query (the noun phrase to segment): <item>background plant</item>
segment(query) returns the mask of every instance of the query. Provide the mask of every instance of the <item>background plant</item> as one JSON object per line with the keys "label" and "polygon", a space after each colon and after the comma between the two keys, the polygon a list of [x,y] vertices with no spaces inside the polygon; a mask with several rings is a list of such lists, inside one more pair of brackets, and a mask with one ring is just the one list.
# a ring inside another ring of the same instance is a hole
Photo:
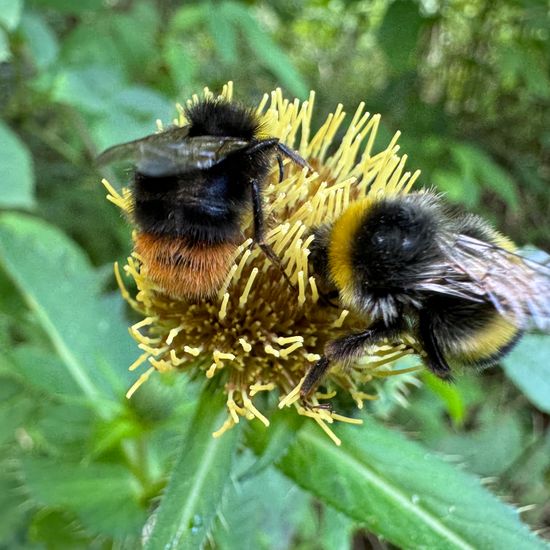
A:
{"label": "background plant", "polygon": [[[549,249],[550,95],[550,21],[547,2],[531,0],[420,2],[408,0],[276,2],[158,2],[82,0],[0,0],[0,289],[0,545],[6,548],[136,548],[148,516],[165,493],[149,548],[173,538],[172,525],[184,522],[183,547],[334,548],[398,546],[465,547],[543,547],[496,496],[523,508],[522,519],[548,537],[550,477],[550,343],[545,335],[529,335],[499,370],[461,377],[453,388],[424,375],[422,388],[411,388],[408,408],[400,407],[389,388],[367,412],[364,427],[339,430],[344,446],[338,450],[311,426],[279,413],[267,433],[253,424],[212,443],[210,435],[218,410],[197,400],[201,390],[180,377],[153,378],[128,403],[123,396],[132,379],[126,368],[137,354],[127,334],[128,314],[113,287],[112,262],[129,254],[129,228],[106,199],[91,159],[104,147],[152,132],[155,119],[170,121],[175,103],[208,85],[213,90],[234,79],[240,99],[254,101],[277,84],[304,100],[310,87],[318,91],[317,115],[323,116],[342,101],[349,112],[363,99],[370,111],[382,112],[386,135],[402,129],[401,143],[426,185],[436,185],[453,200],[488,217],[520,243]],[[216,475],[205,480],[198,473],[207,456]],[[178,461],[179,448],[194,448],[196,453]],[[489,487],[482,488],[473,475],[481,476]]]}

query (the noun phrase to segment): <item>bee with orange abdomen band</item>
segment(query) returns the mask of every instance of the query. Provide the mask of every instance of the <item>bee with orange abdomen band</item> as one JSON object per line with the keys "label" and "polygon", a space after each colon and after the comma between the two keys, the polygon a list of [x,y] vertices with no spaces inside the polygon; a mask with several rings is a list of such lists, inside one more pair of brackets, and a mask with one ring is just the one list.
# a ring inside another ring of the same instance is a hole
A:
{"label": "bee with orange abdomen band", "polygon": [[194,299],[210,297],[216,293],[226,278],[236,249],[243,240],[243,226],[252,211],[254,241],[284,275],[279,259],[265,240],[265,224],[262,200],[262,189],[275,160],[279,163],[280,179],[283,173],[282,155],[303,167],[309,166],[298,154],[274,137],[260,138],[261,124],[255,111],[230,101],[219,99],[204,99],[190,106],[185,112],[188,124],[108,149],[97,158],[100,164],[121,160],[133,160],[135,167],[132,192],[133,201],[132,216],[137,228],[135,248],[147,270],[148,277],[163,291],[175,297]]}

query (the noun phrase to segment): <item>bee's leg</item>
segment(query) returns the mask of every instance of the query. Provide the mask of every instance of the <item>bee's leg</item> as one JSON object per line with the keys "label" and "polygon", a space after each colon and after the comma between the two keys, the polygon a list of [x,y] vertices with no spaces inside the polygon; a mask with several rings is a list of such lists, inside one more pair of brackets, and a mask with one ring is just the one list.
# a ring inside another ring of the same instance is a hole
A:
{"label": "bee's leg", "polygon": [[323,410],[329,412],[329,413],[333,412],[333,408],[331,403],[317,403],[319,404],[309,406],[313,409]]}
{"label": "bee's leg", "polygon": [[300,395],[303,400],[307,400],[315,391],[324,377],[328,370],[330,365],[330,361],[325,354],[309,369],[300,389]]}
{"label": "bee's leg", "polygon": [[251,145],[246,151],[247,154],[252,154],[258,151],[275,148],[284,155],[300,166],[306,167],[313,172],[313,167],[295,151],[286,145],[282,143],[276,138],[269,138],[257,142]]}
{"label": "bee's leg", "polygon": [[269,149],[279,148],[279,142],[278,138],[270,138],[262,140],[256,142],[251,145],[245,150],[246,154],[252,154],[258,151]]}
{"label": "bee's leg", "polygon": [[295,151],[284,144],[280,142],[278,142],[277,146],[280,152],[289,158],[294,162],[300,166],[305,167],[312,171],[314,170],[309,163],[304,159]]}
{"label": "bee's leg", "polygon": [[301,388],[300,393],[302,400],[307,400],[314,392],[329,368],[331,362],[348,362],[358,358],[363,355],[365,347],[377,344],[386,339],[390,341],[397,340],[401,334],[401,330],[399,325],[389,327],[382,323],[375,323],[368,329],[362,332],[349,335],[343,337],[329,342],[325,348],[325,355],[308,371]]}
{"label": "bee's leg", "polygon": [[431,372],[441,379],[451,382],[453,381],[453,377],[451,373],[451,369],[446,360],[436,339],[432,326],[431,320],[428,314],[425,312],[420,315],[419,324],[419,337],[424,351],[426,355],[425,360],[426,365]]}
{"label": "bee's leg", "polygon": [[295,287],[284,270],[283,266],[279,258],[265,240],[265,226],[262,202],[262,197],[259,185],[256,180],[252,180],[251,185],[253,207],[254,241],[268,258],[280,271],[291,288],[295,290]]}
{"label": "bee's leg", "polygon": [[277,154],[277,160],[279,171],[279,183],[281,183],[283,181],[284,177],[284,169],[282,156],[279,154]]}

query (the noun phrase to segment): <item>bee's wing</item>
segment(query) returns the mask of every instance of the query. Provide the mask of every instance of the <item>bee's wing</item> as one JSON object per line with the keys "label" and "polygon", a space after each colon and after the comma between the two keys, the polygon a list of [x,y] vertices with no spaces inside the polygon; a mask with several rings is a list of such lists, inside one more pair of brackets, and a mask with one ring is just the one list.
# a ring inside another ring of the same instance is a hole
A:
{"label": "bee's wing", "polygon": [[250,143],[237,138],[213,136],[204,136],[188,137],[189,126],[172,128],[160,133],[109,148],[98,157],[98,163],[103,164],[124,160],[132,162],[140,173],[153,177],[160,177],[180,174],[195,170],[207,169],[222,161],[232,152],[245,148]]}
{"label": "bee's wing", "polygon": [[208,169],[222,161],[230,154],[248,146],[248,142],[237,138],[209,136],[199,136],[195,137],[189,137],[178,143],[165,143],[161,145],[154,143],[144,143],[139,146],[139,157],[136,163],[136,169],[143,174],[154,177],[175,175],[195,170]]}
{"label": "bee's wing", "polygon": [[474,301],[491,302],[500,314],[511,319],[521,328],[526,328],[531,324],[547,331],[550,327],[550,267],[495,245],[461,234],[448,252],[449,268],[445,281],[449,288],[461,293]]}
{"label": "bee's wing", "polygon": [[148,144],[156,144],[161,148],[163,144],[172,143],[177,143],[187,138],[190,126],[184,126],[180,127],[174,126],[164,131],[146,136],[126,143],[118,144],[108,148],[99,155],[96,160],[97,164],[102,165],[123,161],[129,161],[135,164],[140,159],[140,150]]}

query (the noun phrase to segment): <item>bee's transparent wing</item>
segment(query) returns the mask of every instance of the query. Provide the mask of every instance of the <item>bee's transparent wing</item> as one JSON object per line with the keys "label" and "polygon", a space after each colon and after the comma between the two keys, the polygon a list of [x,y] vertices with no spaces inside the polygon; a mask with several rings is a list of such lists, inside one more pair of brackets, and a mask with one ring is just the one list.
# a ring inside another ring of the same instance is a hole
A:
{"label": "bee's transparent wing", "polygon": [[550,330],[550,267],[521,255],[504,249],[498,246],[461,234],[453,246],[448,248],[449,269],[444,281],[453,292],[460,292],[474,301],[491,302],[500,314],[511,319],[521,328],[528,328],[534,324],[538,329]]}
{"label": "bee's transparent wing", "polygon": [[164,131],[124,143],[115,145],[105,150],[97,157],[96,162],[100,165],[104,165],[116,162],[128,161],[134,164],[140,159],[140,150],[148,144],[156,144],[160,148],[164,144],[180,142],[188,137],[189,130],[189,126],[184,126],[180,127],[174,126]]}
{"label": "bee's transparent wing", "polygon": [[98,157],[97,162],[103,164],[120,161],[130,161],[140,173],[153,177],[160,177],[181,174],[195,170],[207,169],[222,161],[232,152],[245,148],[249,143],[238,138],[211,136],[204,136],[188,137],[189,126],[171,128],[163,132],[109,148]]}

